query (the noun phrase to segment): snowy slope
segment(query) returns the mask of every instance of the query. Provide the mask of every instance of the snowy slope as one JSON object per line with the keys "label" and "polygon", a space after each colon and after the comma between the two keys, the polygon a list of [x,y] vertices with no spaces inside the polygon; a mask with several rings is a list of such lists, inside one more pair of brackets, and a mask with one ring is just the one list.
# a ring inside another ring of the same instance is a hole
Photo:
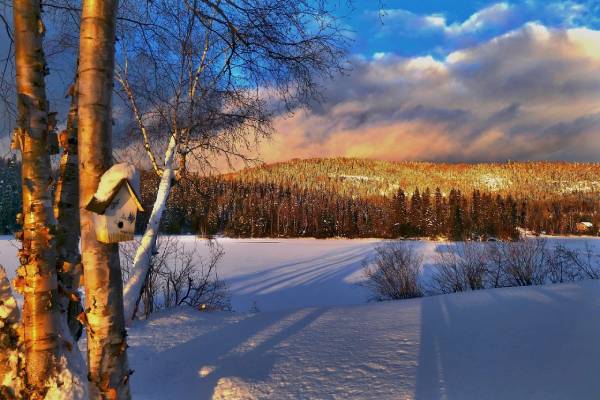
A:
{"label": "snowy slope", "polygon": [[533,288],[511,288],[359,306],[309,308],[253,314],[206,315],[184,310],[158,316],[149,321],[136,324],[130,331],[131,363],[136,372],[131,379],[135,398],[148,400],[183,399],[469,399],[596,399],[600,397],[600,381],[597,376],[600,359],[600,282],[584,282]]}

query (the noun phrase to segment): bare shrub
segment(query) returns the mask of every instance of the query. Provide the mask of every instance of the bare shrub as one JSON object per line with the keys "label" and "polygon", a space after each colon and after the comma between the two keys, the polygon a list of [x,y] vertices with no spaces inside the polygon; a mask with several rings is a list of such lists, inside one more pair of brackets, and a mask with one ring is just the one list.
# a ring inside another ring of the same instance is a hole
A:
{"label": "bare shrub", "polygon": [[[150,269],[144,287],[136,315],[146,317],[154,312],[183,305],[187,305],[202,311],[231,310],[230,299],[226,283],[219,278],[217,271],[218,263],[224,254],[221,246],[211,240],[205,242],[209,249],[208,256],[200,256],[197,241],[188,249],[178,237],[167,236],[158,238],[156,249],[152,256]],[[128,279],[133,262],[136,246],[129,243],[120,247],[121,253],[123,276],[124,282]]]}
{"label": "bare shrub", "polygon": [[434,275],[434,282],[438,290],[445,293],[473,289],[475,284],[480,284],[479,276],[481,271],[485,269],[485,278],[483,286],[476,286],[480,288],[490,288],[520,286],[541,285],[549,282],[557,283],[600,278],[600,255],[594,253],[592,248],[587,241],[583,250],[570,249],[560,243],[552,249],[545,239],[537,238],[514,242],[500,242],[486,243],[482,251],[468,249],[474,246],[465,242],[463,252],[459,244],[451,253],[440,255],[437,265],[437,271]]}
{"label": "bare shrub", "polygon": [[463,242],[448,244],[446,251],[438,253],[432,271],[425,288],[419,284],[419,271],[423,258],[404,242],[389,242],[376,249],[376,257],[374,265],[366,269],[367,284],[376,294],[375,299],[380,300],[416,297],[424,294],[450,293],[492,288],[539,285],[593,279],[600,279],[600,254],[594,252],[593,248],[587,241],[583,249],[571,249],[561,244],[551,247],[544,238],[535,238],[514,242],[491,242],[484,244],[472,242]]}
{"label": "bare shrub", "polygon": [[445,293],[449,293],[460,292],[470,290],[477,290],[485,288],[485,283],[488,272],[486,261],[486,254],[484,248],[479,244],[472,242],[462,242],[448,245],[448,251],[438,253],[436,257],[435,269],[432,275],[432,283],[434,291]]}
{"label": "bare shrub", "polygon": [[486,242],[484,249],[484,256],[487,264],[486,279],[486,287],[491,288],[497,288],[506,286],[506,279],[504,278],[505,260],[502,248],[505,244],[501,242]]}
{"label": "bare shrub", "polygon": [[541,285],[549,282],[554,283],[569,282],[586,279],[600,279],[600,266],[594,261],[597,257],[587,242],[584,251],[568,248],[560,243],[553,248],[547,244],[545,239],[536,238],[522,241],[505,243],[499,242],[486,244],[486,253],[485,257],[488,265],[487,287],[494,287]]}
{"label": "bare shrub", "polygon": [[422,262],[422,256],[418,254],[410,244],[402,241],[396,241],[392,242],[386,242],[380,245],[375,248],[375,256],[369,265],[365,260],[365,268],[364,272],[366,279],[365,285],[373,291],[373,299],[379,301],[414,298],[422,296],[422,290],[419,281],[419,275]]}
{"label": "bare shrub", "polygon": [[547,263],[550,258],[547,249],[547,243],[545,239],[536,238],[515,242],[501,244],[498,248],[502,253],[503,260],[502,271],[505,282],[503,286],[522,286],[541,285],[545,283],[548,271],[547,267]]}
{"label": "bare shrub", "polygon": [[581,279],[581,275],[573,261],[579,257],[576,251],[569,249],[564,246],[559,244],[552,250],[548,250],[547,269],[548,274],[547,279],[553,283],[559,283],[575,281]]}
{"label": "bare shrub", "polygon": [[580,251],[573,249],[568,249],[564,246],[561,245],[557,246],[555,251],[561,255],[561,257],[565,259],[565,262],[570,263],[577,280],[592,279],[600,279],[600,255],[594,253],[592,247],[588,242],[585,242],[584,249]]}

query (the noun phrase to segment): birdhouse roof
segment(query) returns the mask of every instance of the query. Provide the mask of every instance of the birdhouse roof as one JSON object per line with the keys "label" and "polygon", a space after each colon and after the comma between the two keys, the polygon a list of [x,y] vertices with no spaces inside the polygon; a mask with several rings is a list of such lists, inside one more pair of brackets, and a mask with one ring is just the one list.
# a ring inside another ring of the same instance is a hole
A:
{"label": "birdhouse roof", "polygon": [[105,193],[105,196],[99,197],[93,196],[84,209],[94,212],[98,214],[104,214],[109,205],[111,204],[116,196],[123,185],[125,185],[130,195],[134,201],[139,212],[145,211],[144,210],[141,204],[140,198],[127,178],[123,178],[115,185],[114,185],[110,191]]}
{"label": "birdhouse roof", "polygon": [[127,163],[119,163],[112,166],[102,175],[96,192],[85,207],[86,209],[100,214],[104,214],[105,210],[112,202],[123,185],[126,184],[131,197],[134,199],[139,211],[143,211],[140,200],[139,192],[140,184],[139,175],[136,168],[132,165]]}

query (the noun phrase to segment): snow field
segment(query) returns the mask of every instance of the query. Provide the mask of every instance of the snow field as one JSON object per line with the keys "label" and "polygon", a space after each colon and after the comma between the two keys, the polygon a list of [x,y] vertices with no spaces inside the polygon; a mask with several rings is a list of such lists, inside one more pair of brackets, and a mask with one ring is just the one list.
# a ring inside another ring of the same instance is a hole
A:
{"label": "snow field", "polygon": [[[600,395],[600,382],[596,375],[600,362],[600,282],[590,281],[539,287],[495,289],[384,303],[367,303],[368,293],[361,285],[363,260],[371,256],[379,240],[245,239],[218,239],[226,253],[220,265],[220,274],[229,284],[234,312],[209,314],[183,308],[157,314],[146,321],[138,321],[129,329],[130,367],[135,370],[131,382],[134,399],[414,399],[418,400],[597,399]],[[424,256],[424,276],[428,272],[437,252],[448,250],[448,243],[413,240]],[[6,238],[0,242],[0,262],[6,266],[10,277],[14,276],[16,244]],[[551,244],[562,243],[571,248],[582,248],[587,241],[600,250],[598,238],[548,238]],[[192,237],[182,237],[187,246],[205,246]],[[249,312],[255,302],[260,312]]]}

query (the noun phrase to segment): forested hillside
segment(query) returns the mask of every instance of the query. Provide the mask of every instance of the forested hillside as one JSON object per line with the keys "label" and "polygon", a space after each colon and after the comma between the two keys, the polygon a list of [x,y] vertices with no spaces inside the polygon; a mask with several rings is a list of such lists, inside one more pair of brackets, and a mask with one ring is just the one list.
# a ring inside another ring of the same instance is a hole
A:
{"label": "forested hillside", "polygon": [[[576,223],[589,220],[594,226],[585,234],[596,234],[600,226],[600,164],[534,162],[497,164],[460,164],[400,163],[342,158],[299,160],[247,169],[237,173],[208,177],[191,175],[179,181],[174,188],[162,224],[163,231],[171,233],[223,234],[234,237],[443,237],[456,239],[487,236],[508,238],[517,236],[517,226],[539,233],[558,234],[577,234]],[[19,164],[14,160],[0,160],[0,233],[5,234],[15,231],[15,216],[20,206]],[[146,210],[151,210],[159,180],[152,172],[143,172],[142,196]],[[142,231],[149,213],[141,213],[138,219],[138,232]]]}
{"label": "forested hillside", "polygon": [[[576,223],[588,220],[595,225],[586,234],[596,233],[600,222],[600,164],[534,162],[495,164],[461,164],[399,163],[369,160],[339,158],[299,160],[248,169],[235,173],[210,178],[193,176],[179,182],[173,191],[163,225],[165,232],[177,233],[222,234],[237,237],[422,237],[443,237],[457,239],[486,236],[509,238],[517,236],[517,226],[540,233],[557,234],[577,233]],[[159,180],[147,172],[144,199],[152,199]],[[142,214],[140,224],[146,219]]]}
{"label": "forested hillside", "polygon": [[393,162],[377,160],[348,158],[294,160],[244,170],[223,176],[225,179],[250,183],[272,183],[283,186],[298,184],[304,189],[317,190],[330,189],[342,195],[366,197],[373,196],[393,196],[399,188],[411,193],[417,188],[439,188],[446,196],[453,189],[469,194],[474,190],[487,191],[504,195],[510,194],[517,197],[529,197],[537,199],[546,199],[556,195],[577,193],[600,194],[600,163],[536,162],[522,162],[463,164],[454,164],[419,162]]}

